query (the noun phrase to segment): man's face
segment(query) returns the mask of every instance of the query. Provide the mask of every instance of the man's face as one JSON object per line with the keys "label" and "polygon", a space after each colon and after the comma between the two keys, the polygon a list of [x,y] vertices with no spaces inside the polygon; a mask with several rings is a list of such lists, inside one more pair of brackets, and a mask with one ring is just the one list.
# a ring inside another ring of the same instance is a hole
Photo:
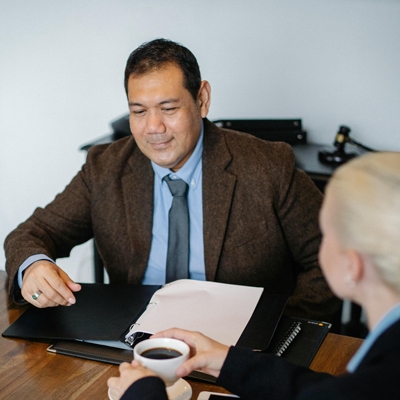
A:
{"label": "man's face", "polygon": [[205,118],[208,112],[210,92],[208,82],[202,82],[196,102],[188,91],[183,85],[183,72],[174,64],[168,64],[160,69],[137,77],[131,76],[128,81],[128,96],[130,115],[130,128],[133,136],[140,150],[153,162],[163,167],[176,171],[182,167],[191,155],[199,138],[202,118]]}

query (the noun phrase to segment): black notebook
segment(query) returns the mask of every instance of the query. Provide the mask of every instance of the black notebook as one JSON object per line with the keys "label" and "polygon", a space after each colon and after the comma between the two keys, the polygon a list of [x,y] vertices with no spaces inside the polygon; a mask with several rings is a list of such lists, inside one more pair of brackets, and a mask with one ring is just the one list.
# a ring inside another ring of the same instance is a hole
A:
{"label": "black notebook", "polygon": [[311,363],[326,336],[331,328],[331,324],[326,322],[286,316],[282,316],[280,320],[275,333],[268,347],[265,351],[286,359],[295,364],[308,367]]}

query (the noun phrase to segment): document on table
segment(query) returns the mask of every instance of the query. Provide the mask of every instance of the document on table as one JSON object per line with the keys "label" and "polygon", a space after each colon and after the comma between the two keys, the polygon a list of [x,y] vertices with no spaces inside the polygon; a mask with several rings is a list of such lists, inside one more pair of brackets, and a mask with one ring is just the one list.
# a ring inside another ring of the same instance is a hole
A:
{"label": "document on table", "polygon": [[129,337],[137,332],[154,333],[174,327],[189,330],[199,331],[215,340],[227,345],[235,345],[238,341],[253,313],[263,292],[263,288],[228,284],[213,282],[184,279],[168,283],[154,293],[145,311],[138,319],[126,336]]}

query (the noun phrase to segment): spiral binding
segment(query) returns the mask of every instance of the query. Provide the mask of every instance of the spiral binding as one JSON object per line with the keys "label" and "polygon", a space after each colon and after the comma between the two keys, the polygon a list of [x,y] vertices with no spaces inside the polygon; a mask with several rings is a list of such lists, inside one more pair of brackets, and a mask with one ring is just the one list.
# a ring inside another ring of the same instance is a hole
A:
{"label": "spiral binding", "polygon": [[292,326],[290,328],[286,334],[280,342],[275,348],[273,352],[273,354],[280,357],[289,346],[290,344],[298,334],[301,330],[301,322],[293,322]]}

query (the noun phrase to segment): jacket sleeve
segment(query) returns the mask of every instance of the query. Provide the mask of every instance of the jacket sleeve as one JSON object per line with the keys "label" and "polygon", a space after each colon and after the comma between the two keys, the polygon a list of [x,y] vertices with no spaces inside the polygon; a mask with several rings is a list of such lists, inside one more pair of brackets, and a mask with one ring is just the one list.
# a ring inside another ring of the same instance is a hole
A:
{"label": "jacket sleeve", "polygon": [[85,165],[82,169],[73,179],[63,192],[56,196],[54,200],[44,208],[37,208],[31,216],[8,235],[4,244],[7,261],[6,266],[8,277],[8,287],[10,298],[17,302],[19,290],[15,277],[21,264],[31,255],[43,254],[54,260],[58,258],[68,256],[72,248],[87,241],[93,236],[91,223],[90,202],[90,186],[88,176],[89,167]]}
{"label": "jacket sleeve", "polygon": [[373,400],[378,399],[382,400],[398,398],[399,388],[398,382],[399,372],[399,355],[398,336],[395,332],[391,337],[386,336],[378,341],[365,357],[362,362],[354,373],[347,373],[337,376],[313,371],[308,368],[294,365],[279,357],[269,354],[253,352],[247,349],[231,347],[220,374],[217,383],[244,399],[254,400],[269,399],[292,400],[360,400]]}
{"label": "jacket sleeve", "polygon": [[296,366],[279,357],[270,354],[256,353],[250,350],[236,347],[231,347],[220,374],[217,380],[217,383],[233,393],[238,395],[243,399],[299,399],[304,389],[315,384],[337,379],[329,374],[315,372],[305,367]]}
{"label": "jacket sleeve", "polygon": [[167,394],[165,389],[165,385],[161,379],[157,377],[145,377],[134,382],[125,392],[121,398],[121,400],[168,400]]}
{"label": "jacket sleeve", "polygon": [[294,266],[297,270],[297,280],[294,292],[289,298],[285,313],[301,317],[327,320],[331,323],[331,318],[340,308],[341,303],[332,293],[323,275],[318,262],[318,255],[321,238],[318,220],[323,198],[322,194],[306,173],[296,168],[293,151],[288,148],[282,155],[286,160],[281,171],[281,179],[277,181],[279,197],[276,204],[278,217],[288,245],[294,259]]}

